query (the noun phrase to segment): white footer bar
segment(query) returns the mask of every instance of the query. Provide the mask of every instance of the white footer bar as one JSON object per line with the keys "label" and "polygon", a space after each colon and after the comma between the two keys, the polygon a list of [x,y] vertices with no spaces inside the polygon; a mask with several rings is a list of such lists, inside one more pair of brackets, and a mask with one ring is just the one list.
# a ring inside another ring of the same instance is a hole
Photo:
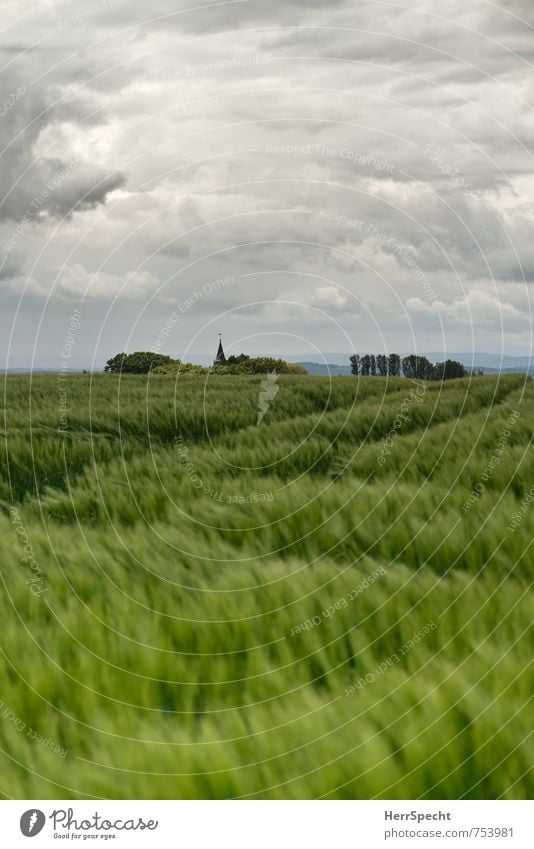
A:
{"label": "white footer bar", "polygon": [[71,844],[101,846],[181,847],[205,849],[323,849],[337,846],[349,849],[373,849],[378,846],[412,849],[431,847],[465,847],[493,849],[532,849],[534,803],[526,801],[139,801],[0,801],[0,845],[11,848],[20,846],[45,847]]}

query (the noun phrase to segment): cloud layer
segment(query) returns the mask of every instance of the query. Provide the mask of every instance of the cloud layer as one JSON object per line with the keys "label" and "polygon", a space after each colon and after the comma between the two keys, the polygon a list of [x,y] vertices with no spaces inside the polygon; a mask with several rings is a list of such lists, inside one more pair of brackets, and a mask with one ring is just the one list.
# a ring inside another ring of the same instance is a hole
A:
{"label": "cloud layer", "polygon": [[[534,14],[529,2],[417,2],[237,2],[197,4],[108,0],[29,3],[19,0],[5,4],[6,25],[0,50],[6,94],[0,105],[0,292],[4,335],[12,333],[8,365],[30,360],[52,365],[57,359],[57,333],[67,302],[92,302],[78,339],[80,366],[133,344],[149,349],[172,311],[201,290],[168,339],[168,354],[209,352],[220,328],[230,344],[268,353],[379,349],[486,350],[528,354],[531,350],[530,288],[534,280],[533,216],[534,212],[532,77]],[[234,274],[233,284],[204,292],[207,283]],[[38,334],[34,354],[27,345],[29,326]]]}

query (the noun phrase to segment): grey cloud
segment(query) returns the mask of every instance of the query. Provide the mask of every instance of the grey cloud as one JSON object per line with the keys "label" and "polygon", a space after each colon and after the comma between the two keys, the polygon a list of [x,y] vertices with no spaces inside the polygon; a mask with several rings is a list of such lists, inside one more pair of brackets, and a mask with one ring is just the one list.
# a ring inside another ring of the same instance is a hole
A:
{"label": "grey cloud", "polygon": [[19,70],[6,74],[4,112],[0,120],[0,145],[2,168],[0,183],[0,220],[27,220],[46,213],[54,216],[66,214],[76,206],[91,207],[104,201],[110,191],[125,183],[123,174],[106,174],[100,166],[84,160],[66,149],[62,160],[36,154],[36,146],[42,134],[55,122],[76,121],[80,111],[76,108],[69,111],[65,103],[59,109],[54,103],[56,96],[49,85],[32,85]]}
{"label": "grey cloud", "polygon": [[[364,317],[349,309],[336,287],[343,286],[368,302],[392,337],[408,331],[399,303],[411,302],[414,322],[423,334],[436,327],[439,317],[422,288],[423,274],[433,288],[449,332],[466,339],[465,306],[480,314],[485,333],[499,327],[499,299],[503,305],[507,333],[526,311],[517,292],[524,275],[534,281],[531,223],[533,123],[528,107],[533,92],[524,60],[532,55],[531,3],[514,1],[499,8],[482,0],[453,0],[444,9],[431,0],[403,7],[385,4],[289,0],[202,5],[183,14],[189,3],[73,0],[34,6],[28,0],[6,5],[11,18],[28,11],[23,26],[8,30],[8,47],[31,45],[32,53],[10,65],[8,89],[42,75],[0,120],[0,140],[9,145],[2,158],[5,191],[21,176],[16,188],[2,203],[2,242],[23,219],[34,198],[75,159],[79,163],[30,214],[38,226],[14,244],[2,271],[9,292],[21,286],[23,259],[33,253],[37,240],[53,234],[54,219],[77,210],[54,236],[30,289],[42,298],[64,258],[74,251],[54,298],[75,298],[101,260],[105,269],[95,279],[94,297],[119,290],[130,269],[143,268],[120,296],[140,307],[163,284],[151,307],[159,316],[176,299],[219,276],[235,272],[239,283],[197,303],[184,318],[183,329],[251,299],[291,297],[323,306],[342,321],[344,312],[365,337]],[[267,146],[309,146],[305,152],[269,152]],[[120,329],[131,316],[125,309],[113,317]],[[492,275],[499,293],[488,294]],[[321,215],[321,209],[331,210],[338,218]]]}
{"label": "grey cloud", "polygon": [[[196,34],[271,24],[276,21],[277,25],[289,25],[299,21],[312,19],[316,16],[324,15],[325,7],[323,0],[277,0],[267,4],[261,0],[230,0],[224,4],[208,0],[192,5],[186,0],[175,2],[171,0],[158,0],[150,6],[150,14],[145,5],[134,6],[126,0],[116,0],[105,19],[109,25],[123,25],[128,22],[149,30],[175,28],[185,32]],[[329,0],[328,9],[339,9],[345,5],[345,0]]]}
{"label": "grey cloud", "polygon": [[82,165],[77,168],[66,178],[62,180],[65,166],[58,162],[56,177],[51,177],[48,182],[53,186],[57,182],[57,189],[52,192],[47,208],[51,214],[61,218],[74,212],[93,208],[98,205],[104,203],[109,194],[126,183],[126,176],[120,173],[108,175],[97,169]]}

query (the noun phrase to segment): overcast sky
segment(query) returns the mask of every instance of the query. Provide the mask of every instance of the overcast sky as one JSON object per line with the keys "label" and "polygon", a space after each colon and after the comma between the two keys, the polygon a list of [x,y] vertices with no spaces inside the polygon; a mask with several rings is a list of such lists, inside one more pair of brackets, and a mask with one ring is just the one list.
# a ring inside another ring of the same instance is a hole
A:
{"label": "overcast sky", "polygon": [[1,364],[9,366],[61,367],[69,334],[69,366],[100,368],[109,356],[123,350],[152,349],[195,362],[215,352],[220,330],[228,353],[302,354],[319,362],[327,352],[485,351],[529,355],[531,348],[530,290],[534,282],[534,119],[534,4],[532,0],[375,2],[371,0],[237,0],[201,4],[180,0],[40,0],[3,0],[1,25],[0,168]]}

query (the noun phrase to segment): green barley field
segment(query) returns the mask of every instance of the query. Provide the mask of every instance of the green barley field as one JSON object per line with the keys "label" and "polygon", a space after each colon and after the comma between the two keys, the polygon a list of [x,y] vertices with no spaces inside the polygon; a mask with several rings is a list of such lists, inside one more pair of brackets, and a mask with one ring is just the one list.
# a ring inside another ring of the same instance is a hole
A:
{"label": "green barley field", "polygon": [[4,380],[1,466],[0,791],[5,798],[401,798],[527,798],[533,795],[531,581],[533,572],[534,500],[534,383],[522,374],[422,384],[403,379],[279,377],[262,422],[257,424],[262,377],[101,375],[11,375]]}

